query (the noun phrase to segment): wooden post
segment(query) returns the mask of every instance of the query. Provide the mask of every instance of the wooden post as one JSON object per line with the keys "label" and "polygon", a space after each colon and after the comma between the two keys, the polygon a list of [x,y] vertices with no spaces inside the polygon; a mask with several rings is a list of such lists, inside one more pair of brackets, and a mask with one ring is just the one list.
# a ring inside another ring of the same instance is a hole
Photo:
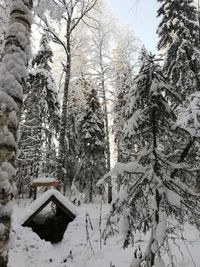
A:
{"label": "wooden post", "polygon": [[34,200],[36,200],[37,196],[37,187],[35,187],[34,190]]}

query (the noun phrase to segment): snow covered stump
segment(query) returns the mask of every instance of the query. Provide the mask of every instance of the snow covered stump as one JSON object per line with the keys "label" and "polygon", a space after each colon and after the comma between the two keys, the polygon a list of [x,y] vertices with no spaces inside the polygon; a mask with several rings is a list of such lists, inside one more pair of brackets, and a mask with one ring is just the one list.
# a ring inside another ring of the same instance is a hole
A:
{"label": "snow covered stump", "polygon": [[17,152],[18,130],[20,116],[23,100],[22,102],[24,81],[26,76],[30,45],[31,14],[30,10],[32,7],[32,0],[13,0],[10,12],[10,25],[7,32],[7,36],[4,49],[2,61],[0,65],[0,267],[7,267],[8,253],[7,245],[9,240],[11,210],[11,200],[15,190],[14,179],[16,175],[15,166],[15,160]]}
{"label": "snow covered stump", "polygon": [[26,214],[22,222],[22,226],[31,227],[34,232],[37,233],[40,238],[53,243],[57,243],[61,241],[69,223],[74,220],[77,214],[77,208],[65,197],[58,191],[53,189],[47,191],[36,200],[32,204],[28,209]]}

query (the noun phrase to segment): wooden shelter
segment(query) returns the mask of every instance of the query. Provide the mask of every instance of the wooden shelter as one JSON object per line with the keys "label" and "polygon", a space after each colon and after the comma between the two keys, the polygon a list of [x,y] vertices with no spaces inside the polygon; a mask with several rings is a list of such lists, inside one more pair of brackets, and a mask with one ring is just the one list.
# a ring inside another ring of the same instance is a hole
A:
{"label": "wooden shelter", "polygon": [[34,199],[36,199],[37,195],[37,188],[40,187],[44,187],[49,188],[54,187],[52,188],[57,188],[59,184],[59,181],[54,178],[50,178],[44,177],[46,178],[38,178],[33,180],[31,184],[33,189],[34,189]]}
{"label": "wooden shelter", "polygon": [[[75,219],[76,215],[76,207],[65,197],[61,193],[54,189],[47,191],[31,204],[25,217],[23,221],[22,226],[31,227],[34,232],[38,234],[40,238],[52,243],[56,243],[62,240],[65,231],[69,223]],[[48,205],[48,210],[47,208]]]}

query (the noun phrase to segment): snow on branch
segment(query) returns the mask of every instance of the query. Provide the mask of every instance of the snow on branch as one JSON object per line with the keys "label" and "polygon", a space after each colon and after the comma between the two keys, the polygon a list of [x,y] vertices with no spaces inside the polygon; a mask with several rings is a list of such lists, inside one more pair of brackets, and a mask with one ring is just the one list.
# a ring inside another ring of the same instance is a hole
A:
{"label": "snow on branch", "polygon": [[199,137],[200,135],[200,92],[196,92],[192,94],[191,95],[188,100],[189,102],[188,106],[186,108],[182,108],[179,112],[178,120],[177,123],[178,127],[179,127],[185,130],[190,133],[191,136],[195,137]]}
{"label": "snow on branch", "polygon": [[98,183],[99,185],[103,183],[108,177],[112,176],[117,176],[121,174],[127,173],[132,174],[144,174],[146,169],[141,165],[136,162],[123,163],[119,162],[118,162],[113,169],[104,176]]}

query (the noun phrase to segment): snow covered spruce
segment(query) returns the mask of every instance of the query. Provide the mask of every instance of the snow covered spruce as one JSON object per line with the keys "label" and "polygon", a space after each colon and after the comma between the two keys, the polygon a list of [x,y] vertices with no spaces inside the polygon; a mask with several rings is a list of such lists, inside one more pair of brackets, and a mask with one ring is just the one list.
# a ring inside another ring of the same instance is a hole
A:
{"label": "snow covered spruce", "polygon": [[[161,20],[157,32],[159,39],[158,46],[159,50],[166,50],[166,54],[164,62],[163,71],[171,85],[173,85],[174,89],[180,96],[181,100],[185,100],[190,94],[198,90],[200,83],[198,74],[199,70],[200,53],[199,48],[199,27],[197,11],[193,0],[182,1],[176,0],[158,0],[161,5],[157,12],[158,16]],[[173,99],[173,104],[178,105],[177,99]]]}
{"label": "snow covered spruce", "polygon": [[200,195],[194,192],[181,181],[181,177],[173,174],[175,170],[189,171],[186,165],[181,163],[173,164],[170,160],[169,142],[171,142],[171,138],[176,134],[174,125],[176,118],[175,114],[169,105],[169,101],[176,97],[167,82],[156,59],[143,50],[142,55],[142,65],[138,75],[134,81],[134,86],[130,92],[126,107],[126,121],[124,129],[124,136],[125,140],[133,139],[134,143],[132,149],[136,156],[134,162],[124,163],[118,163],[110,173],[105,177],[126,174],[122,176],[120,186],[120,191],[112,205],[112,209],[108,218],[107,225],[103,234],[105,239],[119,231],[118,226],[119,221],[124,235],[124,247],[127,247],[130,243],[134,243],[134,233],[138,231],[146,233],[150,231],[150,236],[148,245],[145,251],[139,252],[135,252],[131,267],[139,267],[142,262],[146,266],[164,267],[165,264],[162,258],[163,253],[167,253],[171,260],[171,264],[175,264],[168,244],[169,240],[175,229],[171,222],[173,218],[182,223],[188,220],[200,228],[200,222],[199,218],[200,210],[200,206],[198,200]]}
{"label": "snow covered spruce", "polygon": [[56,155],[55,140],[59,131],[59,118],[60,120],[59,109],[58,96],[55,83],[52,76],[50,64],[52,61],[53,53],[49,45],[48,35],[44,34],[41,39],[40,44],[40,48],[38,52],[34,57],[32,61],[32,67],[29,73],[27,81],[27,87],[24,93],[25,93],[22,119],[20,126],[21,136],[19,145],[21,152],[17,160],[18,166],[17,180],[16,181],[19,193],[27,193],[30,189],[30,179],[37,178],[40,174],[47,173],[51,176],[55,175],[56,165]]}
{"label": "snow covered spruce", "polygon": [[32,0],[16,0],[11,4],[10,19],[10,25],[8,29],[2,61],[0,65],[0,146],[0,222],[0,266],[7,266],[7,245],[9,238],[10,225],[11,207],[11,200],[15,190],[15,185],[14,181],[16,173],[15,168],[15,160],[17,152],[18,129],[20,113],[22,106],[23,87],[27,69],[27,64],[30,52],[30,47],[29,42],[31,23],[31,15],[30,10],[32,6]]}

